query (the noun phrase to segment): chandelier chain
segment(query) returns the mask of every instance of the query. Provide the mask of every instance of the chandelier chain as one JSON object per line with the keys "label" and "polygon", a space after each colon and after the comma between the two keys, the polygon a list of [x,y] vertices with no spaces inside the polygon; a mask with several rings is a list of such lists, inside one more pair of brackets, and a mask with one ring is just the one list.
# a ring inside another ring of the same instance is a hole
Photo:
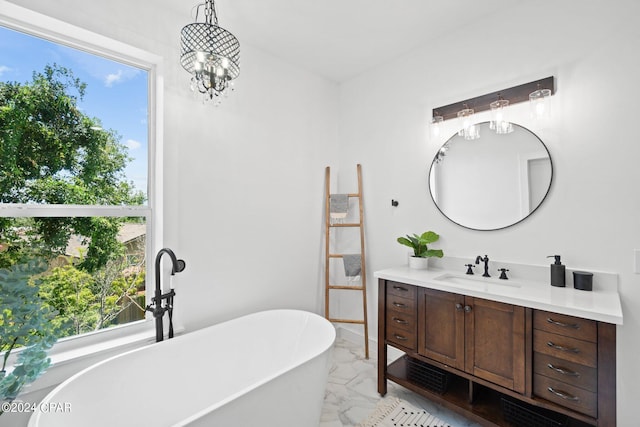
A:
{"label": "chandelier chain", "polygon": [[217,14],[215,8],[215,4],[213,0],[207,0],[205,4],[205,20],[208,24],[212,24],[217,26],[218,24]]}

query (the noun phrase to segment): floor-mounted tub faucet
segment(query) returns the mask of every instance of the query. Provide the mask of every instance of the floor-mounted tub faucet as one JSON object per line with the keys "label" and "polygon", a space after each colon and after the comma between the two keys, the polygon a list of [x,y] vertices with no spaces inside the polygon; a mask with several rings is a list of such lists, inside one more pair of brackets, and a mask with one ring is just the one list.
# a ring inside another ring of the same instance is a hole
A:
{"label": "floor-mounted tub faucet", "polygon": [[[177,258],[172,250],[167,248],[163,248],[158,253],[155,260],[155,293],[151,301],[153,302],[146,307],[146,311],[152,312],[155,319],[156,333],[156,342],[162,341],[164,336],[163,327],[163,317],[165,312],[169,312],[169,338],[173,338],[173,326],[172,322],[173,300],[175,293],[174,289],[170,289],[170,291],[164,294],[162,294],[160,265],[161,259],[164,254],[168,254],[172,262],[172,267],[171,276],[184,270],[186,265],[184,261]],[[162,300],[168,301],[163,307]]]}
{"label": "floor-mounted tub faucet", "polygon": [[480,264],[481,261],[485,262],[484,263],[484,272],[483,277],[490,277],[488,270],[488,265],[489,259],[487,255],[484,256],[484,258],[480,255],[476,257],[475,264]]}

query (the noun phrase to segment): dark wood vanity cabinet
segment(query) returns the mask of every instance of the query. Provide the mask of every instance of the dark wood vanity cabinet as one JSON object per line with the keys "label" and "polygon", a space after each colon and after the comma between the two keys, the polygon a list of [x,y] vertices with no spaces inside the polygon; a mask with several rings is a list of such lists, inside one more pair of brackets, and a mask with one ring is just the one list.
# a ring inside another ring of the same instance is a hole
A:
{"label": "dark wood vanity cabinet", "polygon": [[433,360],[518,392],[523,393],[525,389],[525,311],[522,307],[446,292],[421,287],[418,291],[418,354]]}
{"label": "dark wood vanity cabinet", "polygon": [[[386,394],[387,380],[391,380],[444,405],[483,425],[494,426],[514,425],[503,414],[504,398],[523,404],[533,409],[567,418],[570,426],[616,426],[615,371],[615,325],[478,298],[385,280],[379,278],[378,392]],[[447,391],[435,391],[413,380],[410,374],[412,363],[420,363],[443,372],[449,377]],[[387,365],[387,344],[406,352],[405,356]]]}

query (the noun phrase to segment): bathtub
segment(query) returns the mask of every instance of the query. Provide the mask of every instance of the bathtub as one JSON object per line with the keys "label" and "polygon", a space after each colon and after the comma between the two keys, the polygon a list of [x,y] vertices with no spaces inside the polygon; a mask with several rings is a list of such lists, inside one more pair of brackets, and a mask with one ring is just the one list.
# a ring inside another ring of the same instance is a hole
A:
{"label": "bathtub", "polygon": [[78,426],[207,426],[316,427],[319,423],[335,333],[334,326],[322,317],[308,312],[293,310],[272,310],[252,314],[115,356],[88,368],[71,377],[48,394],[29,420],[29,427]]}

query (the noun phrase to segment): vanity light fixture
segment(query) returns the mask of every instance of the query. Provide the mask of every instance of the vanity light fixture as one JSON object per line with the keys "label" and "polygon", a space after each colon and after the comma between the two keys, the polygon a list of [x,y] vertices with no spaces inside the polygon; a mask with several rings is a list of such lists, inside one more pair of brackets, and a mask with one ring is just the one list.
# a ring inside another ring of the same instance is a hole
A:
{"label": "vanity light fixture", "polygon": [[498,99],[490,104],[491,114],[490,129],[494,130],[498,134],[505,134],[513,132],[513,127],[512,123],[508,119],[508,111],[509,101],[504,99],[503,99],[502,95],[498,95]]}
{"label": "vanity light fixture", "polygon": [[532,114],[534,118],[539,119],[548,119],[550,116],[550,98],[552,93],[550,89],[542,88],[540,84],[538,84],[538,88],[533,92],[529,95],[530,106]]}
{"label": "vanity light fixture", "polygon": [[[484,111],[493,110],[493,106],[503,114],[502,127],[494,129],[499,133],[507,133],[513,129],[512,123],[504,117],[506,104],[510,106],[519,103],[529,101],[535,111],[542,117],[549,114],[549,99],[555,92],[554,76],[516,86],[466,100],[435,108],[432,111],[432,125],[437,117],[442,117],[442,120],[438,119],[438,125],[444,121],[451,119],[463,120],[466,125],[462,125],[462,130],[459,134],[467,139],[474,139],[479,137],[478,126],[472,126],[471,114]],[[469,109],[468,105],[472,105],[473,109]],[[497,121],[492,118],[492,122]]]}
{"label": "vanity light fixture", "polygon": [[480,138],[479,131],[479,127],[474,123],[473,119],[474,113],[474,109],[469,108],[466,104],[462,104],[464,108],[457,113],[458,118],[460,123],[461,129],[458,133],[459,136],[463,136],[465,140],[472,140]]}
{"label": "vanity light fixture", "polygon": [[[202,94],[203,102],[213,102],[215,106],[220,104],[222,96],[226,96],[229,90],[234,90],[232,81],[239,76],[239,70],[240,45],[238,40],[233,34],[219,26],[214,0],[207,0],[202,4],[197,5],[195,22],[182,28],[181,33],[181,54],[180,61],[182,66],[192,75],[190,88],[196,94]],[[204,22],[198,22],[198,15],[201,6],[204,6]]]}

